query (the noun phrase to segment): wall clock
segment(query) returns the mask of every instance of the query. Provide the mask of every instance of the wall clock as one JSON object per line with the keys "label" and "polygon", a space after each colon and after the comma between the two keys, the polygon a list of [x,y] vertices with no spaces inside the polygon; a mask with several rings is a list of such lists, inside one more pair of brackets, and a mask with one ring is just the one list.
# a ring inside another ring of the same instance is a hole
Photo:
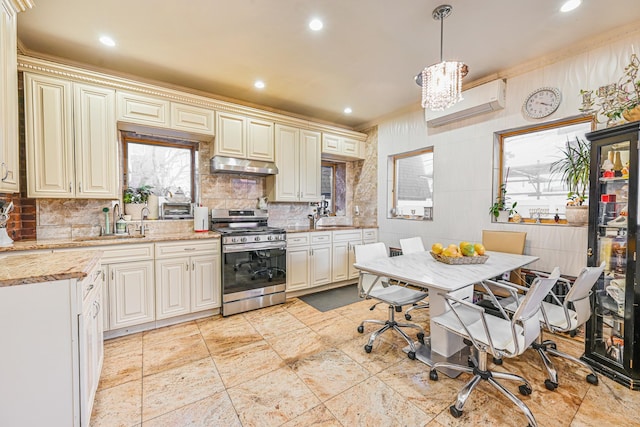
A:
{"label": "wall clock", "polygon": [[535,90],[528,95],[525,100],[523,106],[523,113],[528,117],[537,119],[547,117],[556,111],[560,104],[561,100],[561,94],[560,89],[548,87],[543,87]]}

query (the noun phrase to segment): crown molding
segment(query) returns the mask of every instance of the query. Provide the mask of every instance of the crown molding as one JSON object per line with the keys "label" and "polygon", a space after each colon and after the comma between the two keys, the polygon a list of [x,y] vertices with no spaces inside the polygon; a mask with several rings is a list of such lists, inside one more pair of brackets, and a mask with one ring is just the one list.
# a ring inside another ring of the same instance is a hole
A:
{"label": "crown molding", "polygon": [[13,9],[16,13],[23,12],[34,7],[35,5],[33,1],[29,0],[2,0],[4,4],[5,3],[12,7]]}
{"label": "crown molding", "polygon": [[328,124],[315,122],[309,119],[296,117],[208,97],[130,79],[59,63],[43,59],[18,54],[18,71],[30,72],[57,77],[78,82],[86,83],[158,98],[215,110],[240,114],[306,129],[332,133],[362,141],[366,140],[366,134]]}

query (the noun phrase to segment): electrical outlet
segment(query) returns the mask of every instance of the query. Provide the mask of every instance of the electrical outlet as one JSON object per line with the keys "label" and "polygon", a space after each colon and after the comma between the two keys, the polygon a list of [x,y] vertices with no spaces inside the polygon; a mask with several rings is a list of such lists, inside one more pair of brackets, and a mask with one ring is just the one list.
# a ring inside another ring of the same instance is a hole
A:
{"label": "electrical outlet", "polygon": [[359,216],[360,214],[360,210],[358,205],[356,205],[354,209],[354,212],[355,216]]}

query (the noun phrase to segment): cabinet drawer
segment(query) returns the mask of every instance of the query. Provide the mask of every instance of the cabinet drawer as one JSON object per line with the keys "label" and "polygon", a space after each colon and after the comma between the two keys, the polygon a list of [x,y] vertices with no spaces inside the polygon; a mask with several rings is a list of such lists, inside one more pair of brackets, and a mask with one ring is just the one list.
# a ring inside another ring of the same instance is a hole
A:
{"label": "cabinet drawer", "polygon": [[155,255],[157,259],[168,258],[172,258],[178,256],[187,256],[205,254],[214,254],[219,253],[220,240],[215,239],[210,239],[206,240],[182,241],[167,243],[157,243],[155,246]]}
{"label": "cabinet drawer", "polygon": [[287,246],[304,246],[309,244],[310,240],[310,238],[309,233],[297,233],[293,234],[287,234]]}
{"label": "cabinet drawer", "polygon": [[377,230],[375,229],[366,229],[364,230],[363,231],[363,240],[368,241],[377,241]]}
{"label": "cabinet drawer", "polygon": [[168,127],[169,123],[169,114],[170,102],[160,99],[147,97],[129,93],[117,91],[117,112],[118,120],[143,124],[153,124]]}
{"label": "cabinet drawer", "polygon": [[213,135],[214,135],[214,111],[199,107],[171,102],[171,128],[180,130],[191,131]]}
{"label": "cabinet drawer", "polygon": [[104,253],[101,262],[104,264],[118,262],[139,261],[141,260],[152,259],[153,255],[153,244],[133,244],[113,246],[96,247],[96,249],[102,250]]}
{"label": "cabinet drawer", "polygon": [[340,241],[350,241],[362,239],[362,230],[348,230],[343,231],[333,231],[333,242]]}
{"label": "cabinet drawer", "polygon": [[313,232],[315,233],[310,233],[310,241],[312,245],[319,244],[324,244],[331,243],[331,233],[329,232],[321,232],[323,233]]}

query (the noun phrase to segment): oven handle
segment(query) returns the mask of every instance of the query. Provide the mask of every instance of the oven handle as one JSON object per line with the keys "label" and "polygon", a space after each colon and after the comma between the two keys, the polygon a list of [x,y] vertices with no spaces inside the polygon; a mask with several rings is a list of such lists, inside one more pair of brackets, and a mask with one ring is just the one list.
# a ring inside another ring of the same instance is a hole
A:
{"label": "oven handle", "polygon": [[281,249],[286,249],[286,242],[277,242],[279,243],[271,242],[266,242],[264,243],[256,243],[233,245],[223,245],[222,247],[223,253],[231,253],[246,252],[256,250]]}

